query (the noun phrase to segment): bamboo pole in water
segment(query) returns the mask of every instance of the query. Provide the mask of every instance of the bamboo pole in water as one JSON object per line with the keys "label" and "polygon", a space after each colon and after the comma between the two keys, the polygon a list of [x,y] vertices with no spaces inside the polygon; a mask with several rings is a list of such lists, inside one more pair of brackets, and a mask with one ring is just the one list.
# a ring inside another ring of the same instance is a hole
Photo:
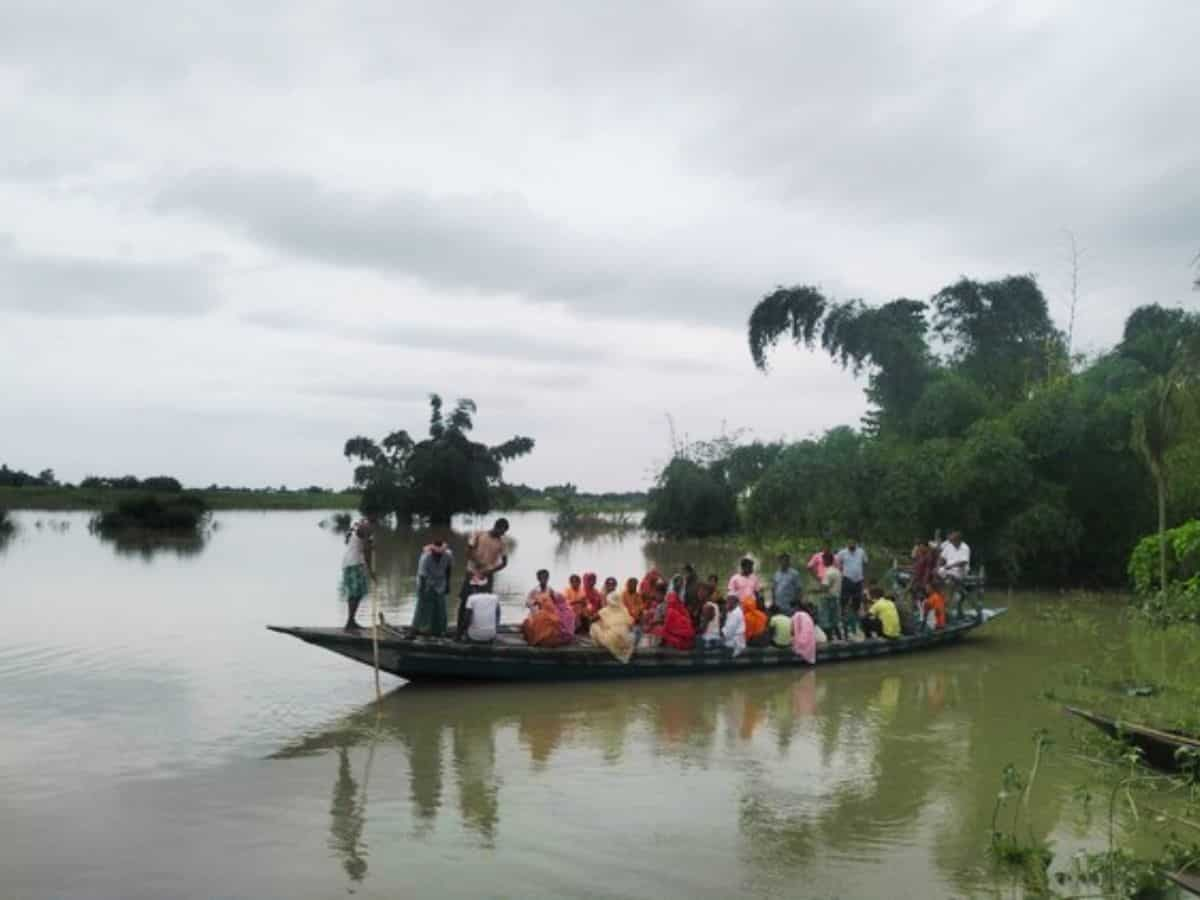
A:
{"label": "bamboo pole in water", "polygon": [[378,599],[378,586],[376,582],[371,585],[371,611],[374,678],[377,701],[381,700],[381,688],[379,664],[378,629],[379,625]]}

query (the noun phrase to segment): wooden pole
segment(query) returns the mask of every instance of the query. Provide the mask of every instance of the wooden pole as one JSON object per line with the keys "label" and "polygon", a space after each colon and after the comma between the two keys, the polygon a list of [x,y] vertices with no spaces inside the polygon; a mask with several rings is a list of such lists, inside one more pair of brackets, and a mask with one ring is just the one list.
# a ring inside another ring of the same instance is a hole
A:
{"label": "wooden pole", "polygon": [[373,658],[375,686],[377,701],[381,700],[381,688],[379,662],[378,631],[379,623],[378,603],[377,599],[378,591],[377,583],[373,583],[371,589],[371,609]]}

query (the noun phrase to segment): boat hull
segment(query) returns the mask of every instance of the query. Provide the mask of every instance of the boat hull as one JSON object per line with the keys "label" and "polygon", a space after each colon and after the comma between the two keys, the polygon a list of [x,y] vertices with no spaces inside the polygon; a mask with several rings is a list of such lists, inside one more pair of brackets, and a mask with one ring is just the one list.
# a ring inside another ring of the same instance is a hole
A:
{"label": "boat hull", "polygon": [[[751,648],[734,658],[727,650],[681,651],[663,648],[640,649],[628,663],[620,663],[602,648],[587,646],[540,648],[527,646],[507,628],[495,644],[469,644],[446,639],[410,638],[390,629],[381,629],[378,643],[379,669],[410,681],[572,681],[680,676],[808,667],[788,649]],[[940,648],[953,644],[1004,610],[997,610],[941,630],[895,640],[867,640],[859,642],[837,642],[821,646],[818,651],[819,664],[861,660]],[[293,636],[369,666],[373,665],[374,653],[370,630],[350,635],[338,629],[268,626],[272,630]]]}
{"label": "boat hull", "polygon": [[[1176,772],[1193,763],[1189,761],[1200,755],[1200,737],[1161,730],[1138,724],[1126,722],[1076,707],[1066,706],[1065,711],[1088,722],[1111,737],[1121,740],[1139,749],[1145,762],[1152,767],[1167,772]],[[1187,756],[1180,752],[1187,751]]]}

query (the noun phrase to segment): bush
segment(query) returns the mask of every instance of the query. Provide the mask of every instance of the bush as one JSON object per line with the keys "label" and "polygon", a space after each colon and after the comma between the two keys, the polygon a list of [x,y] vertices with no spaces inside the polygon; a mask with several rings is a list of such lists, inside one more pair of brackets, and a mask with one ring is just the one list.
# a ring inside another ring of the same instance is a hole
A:
{"label": "bush", "polygon": [[737,507],[733,491],[721,478],[708,469],[689,459],[679,456],[672,460],[660,474],[657,484],[649,493],[647,510],[643,524],[646,530],[670,537],[702,537],[731,533],[737,527]]}
{"label": "bush", "polygon": [[1180,589],[1200,594],[1200,520],[1191,520],[1166,532],[1168,585],[1159,585],[1159,538],[1157,534],[1146,536],[1139,541],[1131,555],[1128,566],[1128,572],[1138,594],[1147,594],[1166,588]]}
{"label": "bush", "polygon": [[108,532],[131,529],[141,529],[159,531],[196,531],[208,515],[208,508],[200,497],[189,493],[167,498],[151,495],[131,497],[120,501],[115,509],[102,512],[92,522],[97,531]]}

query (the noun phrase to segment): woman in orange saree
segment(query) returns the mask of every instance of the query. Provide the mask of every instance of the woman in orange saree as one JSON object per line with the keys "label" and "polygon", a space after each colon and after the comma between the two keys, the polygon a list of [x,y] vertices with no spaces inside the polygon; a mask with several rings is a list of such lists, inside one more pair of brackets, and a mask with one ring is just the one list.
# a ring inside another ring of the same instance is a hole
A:
{"label": "woman in orange saree", "polygon": [[746,641],[748,645],[755,645],[762,640],[755,641],[767,632],[767,617],[765,613],[758,609],[756,598],[752,595],[747,595],[741,598],[741,603],[745,624]]}

